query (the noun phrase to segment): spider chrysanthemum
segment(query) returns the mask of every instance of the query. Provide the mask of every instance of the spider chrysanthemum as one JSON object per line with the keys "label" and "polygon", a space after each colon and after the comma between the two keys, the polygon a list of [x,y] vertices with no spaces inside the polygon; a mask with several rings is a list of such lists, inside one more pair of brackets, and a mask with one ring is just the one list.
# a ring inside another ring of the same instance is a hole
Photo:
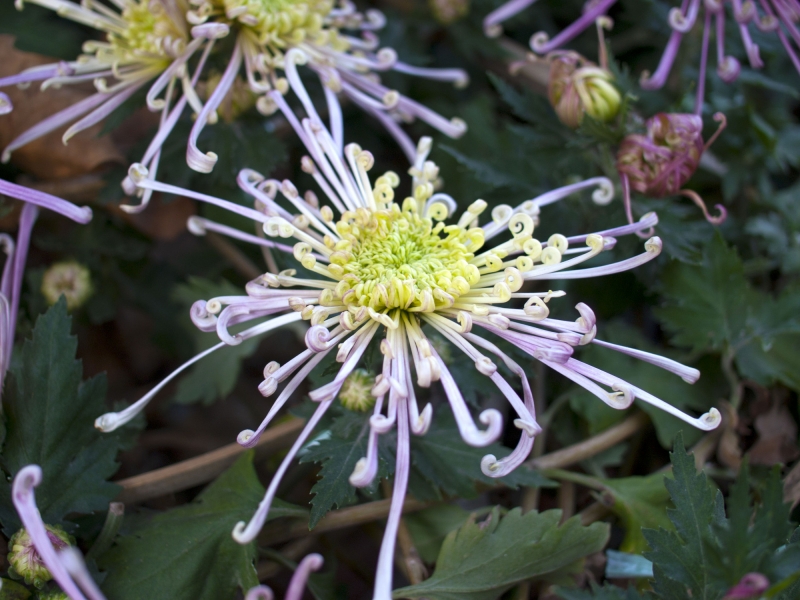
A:
{"label": "spider chrysanthemum", "polygon": [[[458,216],[454,199],[433,189],[439,170],[427,157],[432,142],[426,137],[420,143],[412,169],[411,195],[399,195],[400,177],[391,171],[372,178],[373,156],[354,143],[342,148],[315,116],[299,121],[287,107],[285,114],[310,152],[302,161],[303,171],[312,176],[329,202],[322,205],[312,191],[302,195],[291,181],[270,180],[247,168],[239,174],[238,185],[256,200],[253,208],[152,180],[141,164],[130,169],[131,179],[144,189],[187,195],[254,219],[275,242],[199,217],[191,217],[188,228],[199,236],[210,230],[242,240],[292,252],[303,268],[265,274],[247,285],[245,295],[198,300],[191,309],[192,320],[202,331],[215,331],[222,342],[187,362],[130,408],[98,418],[96,426],[108,432],[131,420],[165,384],[189,365],[218,349],[295,322],[307,321],[306,350],[284,364],[268,362],[259,391],[266,397],[277,396],[265,418],[255,429],[240,432],[238,443],[250,448],[307,377],[330,354],[341,364],[332,380],[308,394],[318,406],[282,462],[251,522],[237,524],[233,537],[243,543],[253,540],[263,525],[281,479],[332,403],[353,379],[369,345],[374,342],[382,353],[382,366],[370,391],[374,399],[367,452],[349,478],[352,486],[368,486],[378,474],[378,437],[396,428],[397,446],[392,505],[378,562],[375,598],[390,599],[394,546],[410,469],[410,434],[424,435],[430,426],[433,406],[418,406],[416,390],[440,383],[465,443],[481,448],[497,441],[503,430],[503,414],[494,408],[481,411],[476,422],[451,371],[429,336],[433,334],[460,351],[506,400],[521,438],[508,456],[485,455],[480,466],[487,476],[503,477],[527,459],[539,429],[526,371],[495,343],[502,339],[583,387],[614,408],[628,408],[636,397],[704,430],[713,429],[721,420],[716,408],[696,419],[617,376],[585,364],[573,355],[580,346],[592,343],[647,361],[694,383],[700,372],[662,357],[598,340],[596,318],[589,306],[579,302],[576,322],[549,318],[549,301],[565,294],[535,284],[550,279],[574,279],[618,273],[648,262],[660,254],[661,242],[656,236],[647,241],[642,255],[592,268],[574,268],[615,246],[615,236],[644,232],[658,223],[652,212],[636,223],[590,234],[567,237],[557,233],[541,239],[536,236],[541,207],[591,187],[595,201],[606,204],[614,193],[610,180],[598,178],[560,188],[513,207],[502,204],[489,211],[486,202],[477,200]],[[502,363],[517,378],[518,392],[497,367]],[[277,201],[280,193],[290,208]]]}
{"label": "spider chrysanthemum", "polygon": [[[424,69],[400,62],[394,49],[381,48],[374,32],[386,23],[381,13],[372,9],[361,14],[349,0],[308,0],[112,0],[110,6],[100,0],[85,0],[80,4],[67,0],[26,0],[58,12],[63,17],[92,27],[105,34],[105,40],[86,41],[82,55],[73,61],[40,66],[0,80],[0,88],[40,81],[43,88],[93,80],[96,93],[49,117],[19,135],[2,152],[6,162],[14,150],[71,122],[63,141],[103,120],[140,89],[147,88],[146,105],[161,116],[159,128],[141,160],[155,179],[163,145],[188,105],[196,116],[187,143],[187,164],[196,171],[210,173],[218,159],[215,153],[198,149],[198,139],[205,125],[217,122],[217,112],[228,94],[244,79],[260,113],[270,116],[280,104],[269,92],[284,93],[299,82],[295,64],[307,64],[322,80],[335,137],[341,137],[342,117],[337,94],[341,93],[379,120],[396,139],[411,161],[415,147],[398,123],[420,119],[452,137],[458,137],[467,129],[462,119],[448,119],[383,85],[378,73],[391,70],[465,86],[468,78],[462,69]],[[220,77],[203,72],[211,55],[228,52],[220,57],[227,66]],[[7,95],[0,93],[0,115],[13,111]],[[150,194],[144,191],[140,205],[122,207],[134,213],[147,205]],[[122,184],[128,194],[135,194],[137,188],[127,178]],[[213,89],[204,102],[197,90]],[[223,38],[233,38],[233,44],[216,43]],[[17,8],[23,8],[23,0],[17,0]]]}

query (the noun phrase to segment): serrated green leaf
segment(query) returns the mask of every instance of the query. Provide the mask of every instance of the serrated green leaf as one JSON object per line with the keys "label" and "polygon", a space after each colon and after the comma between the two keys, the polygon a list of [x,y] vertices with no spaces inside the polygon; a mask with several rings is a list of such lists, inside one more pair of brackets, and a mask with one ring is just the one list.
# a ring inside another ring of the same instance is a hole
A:
{"label": "serrated green leaf", "polygon": [[699,266],[676,263],[669,265],[662,275],[660,284],[662,291],[669,303],[656,311],[665,327],[672,333],[674,343],[698,350],[722,349],[728,345],[736,345],[748,339],[747,322],[757,298],[745,277],[741,261],[735,249],[727,245],[718,233],[706,250]]}
{"label": "serrated green leaf", "polygon": [[[366,456],[369,433],[369,419],[365,414],[348,413],[335,419],[331,429],[318,436],[304,448],[300,459],[300,463],[317,462],[322,464],[317,481],[311,490],[313,497],[311,501],[312,507],[309,520],[309,528],[313,529],[322,517],[335,506],[341,507],[353,504],[357,499],[357,490],[350,484],[349,479],[358,460]],[[394,469],[394,461],[386,445],[387,437],[382,435],[379,445],[379,468],[376,481],[391,475]]]}
{"label": "serrated green leaf", "polygon": [[[94,427],[94,419],[105,411],[106,380],[103,374],[82,382],[82,362],[75,359],[78,338],[70,334],[71,321],[63,296],[59,302],[38,318],[31,339],[24,342],[10,371],[3,400],[7,432],[2,457],[4,470],[12,478],[23,466],[36,463],[43,469],[43,481],[36,491],[37,505],[46,523],[61,523],[69,513],[88,513],[104,509],[117,494],[120,487],[107,481],[118,467],[115,459],[119,444],[118,436],[101,434]],[[0,518],[7,536],[19,528],[20,522],[11,503],[9,482],[0,477]]]}
{"label": "serrated green leaf", "polygon": [[[142,598],[168,598],[176,600],[226,600],[235,598],[238,590],[245,590],[258,584],[255,568],[256,543],[241,545],[232,538],[231,533],[236,522],[249,520],[264,492],[253,467],[253,451],[245,453],[191,503],[162,513],[117,540],[116,545],[99,560],[100,567],[108,573],[101,587],[106,595],[117,600],[138,600]],[[305,516],[306,510],[276,499],[268,516],[269,520],[284,516]]]}
{"label": "serrated green leaf", "polygon": [[712,561],[708,544],[712,537],[712,524],[721,524],[724,518],[721,495],[711,484],[703,473],[697,474],[693,456],[685,451],[682,438],[679,434],[675,442],[675,448],[670,454],[673,470],[674,479],[665,479],[665,484],[675,507],[666,511],[676,531],[645,529],[643,533],[652,550],[644,555],[653,562],[655,579],[653,589],[663,598],[673,598],[676,590],[680,590],[682,597],[707,600],[718,598],[718,591],[711,580],[710,569]]}
{"label": "serrated green leaf", "polygon": [[394,598],[428,598],[432,600],[493,600],[517,583],[531,579],[547,580],[548,576],[565,569],[588,555],[601,550],[607,542],[609,529],[605,523],[595,523],[587,527],[581,526],[579,517],[574,517],[559,526],[561,511],[555,510],[538,513],[534,511],[523,515],[518,507],[501,518],[499,510],[495,508],[484,523],[476,524],[474,515],[460,528],[447,536],[439,554],[434,574],[422,583],[397,590],[393,594]]}

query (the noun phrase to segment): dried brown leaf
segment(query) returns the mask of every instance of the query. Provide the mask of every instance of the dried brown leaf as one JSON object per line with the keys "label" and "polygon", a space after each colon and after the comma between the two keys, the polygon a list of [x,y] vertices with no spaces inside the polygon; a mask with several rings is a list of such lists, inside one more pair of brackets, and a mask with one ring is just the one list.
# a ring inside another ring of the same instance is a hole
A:
{"label": "dried brown leaf", "polygon": [[[72,138],[68,145],[64,145],[61,138],[68,125],[16,150],[11,157],[12,163],[38,178],[48,180],[75,177],[95,171],[104,165],[114,162],[124,162],[123,157],[110,136],[98,137],[103,125],[98,124]],[[20,134],[44,119],[94,93],[93,86],[69,86],[41,91],[37,82],[24,89],[15,86],[4,88],[14,106],[14,110],[9,114],[0,117],[0,147],[5,147]],[[27,68],[54,62],[52,58],[15,49],[13,36],[0,35],[0,77],[13,75]]]}
{"label": "dried brown leaf", "polygon": [[800,455],[800,450],[797,445],[797,426],[792,416],[783,403],[777,401],[769,411],[758,416],[753,423],[759,437],[748,453],[750,464],[771,465],[781,463],[786,464]]}

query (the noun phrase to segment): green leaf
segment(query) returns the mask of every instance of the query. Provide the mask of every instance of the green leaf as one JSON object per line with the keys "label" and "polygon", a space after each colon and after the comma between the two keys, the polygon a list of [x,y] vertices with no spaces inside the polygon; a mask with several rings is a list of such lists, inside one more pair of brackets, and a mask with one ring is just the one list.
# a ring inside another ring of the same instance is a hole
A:
{"label": "green leaf", "polygon": [[442,504],[405,516],[404,518],[417,550],[420,556],[425,562],[434,563],[447,534],[459,528],[471,514],[457,505]]}
{"label": "green leaf", "polygon": [[440,410],[426,436],[413,437],[411,441],[412,463],[415,469],[434,485],[440,488],[447,495],[465,498],[477,497],[476,481],[492,486],[502,483],[512,488],[522,485],[534,487],[551,487],[557,485],[529,468],[521,467],[504,477],[496,479],[485,476],[480,467],[481,459],[489,453],[501,458],[509,454],[510,450],[496,443],[486,447],[478,448],[466,444],[459,433],[457,425],[451,413]]}
{"label": "green leaf", "polygon": [[675,527],[675,531],[647,529],[642,532],[653,551],[644,554],[654,565],[655,580],[653,588],[662,598],[673,598],[675,590],[680,590],[681,597],[707,600],[718,598],[717,590],[713,586],[710,576],[711,556],[708,544],[712,537],[711,524],[721,524],[724,517],[721,493],[712,486],[703,473],[697,474],[693,456],[685,451],[681,435],[675,440],[675,448],[670,454],[675,479],[665,479],[665,484],[675,507],[667,511],[670,520]]}
{"label": "green leaf", "polygon": [[[357,499],[357,489],[350,484],[349,479],[358,460],[366,456],[369,433],[369,415],[348,412],[334,420],[332,428],[323,432],[304,448],[300,459],[300,463],[317,462],[322,464],[317,481],[310,491],[314,496],[311,501],[312,507],[309,520],[309,528],[313,529],[322,517],[335,506],[342,507],[355,503]],[[381,436],[379,443],[379,468],[375,484],[381,479],[391,475],[394,467],[393,457],[387,446],[388,436]]]}
{"label": "green leaf", "polygon": [[695,266],[674,262],[665,270],[661,278],[661,289],[669,304],[656,312],[664,325],[673,335],[673,341],[677,344],[690,347],[695,350],[722,349],[728,345],[735,345],[749,338],[746,329],[747,319],[756,303],[756,296],[745,277],[742,263],[735,249],[728,246],[718,233],[705,251],[700,266]]}
{"label": "green leaf", "polygon": [[0,589],[0,600],[27,600],[31,595],[31,593],[25,586],[10,579],[2,578],[0,581],[2,584],[2,589]]}
{"label": "green leaf", "polygon": [[613,585],[607,584],[602,587],[592,582],[591,586],[591,590],[586,590],[559,588],[556,591],[557,595],[566,600],[639,600],[645,598],[633,586],[623,589]]}
{"label": "green leaf", "polygon": [[670,522],[667,516],[667,506],[669,495],[663,484],[665,477],[659,473],[643,477],[633,477],[602,480],[602,484],[610,496],[613,503],[611,507],[614,513],[620,518],[625,529],[625,536],[620,547],[620,551],[641,554],[646,548],[647,544],[642,531],[642,527],[670,529]]}
{"label": "green leaf", "polygon": [[[3,400],[7,434],[3,449],[3,469],[12,478],[23,466],[36,463],[43,469],[43,481],[36,491],[37,504],[45,523],[62,524],[65,517],[71,513],[83,514],[105,509],[118,492],[119,487],[107,481],[118,468],[115,459],[120,442],[118,436],[99,433],[94,427],[94,419],[105,411],[106,380],[104,374],[82,382],[82,362],[75,359],[77,337],[70,335],[71,320],[63,297],[51,308],[38,318],[30,340],[24,342],[10,371]],[[7,536],[17,530],[21,525],[11,503],[9,482],[0,477],[0,518]]]}
{"label": "green leaf", "polygon": [[[237,345],[222,348],[214,353],[212,358],[206,358],[192,366],[180,379],[174,400],[179,403],[188,404],[197,402],[209,404],[230,394],[238,380],[241,369],[242,361],[254,354],[258,347],[261,338],[251,338]],[[216,283],[197,277],[190,277],[187,283],[177,286],[172,297],[184,306],[184,314],[188,315],[189,308],[196,300],[228,295],[242,295],[243,290],[224,280]],[[199,353],[220,342],[215,332],[206,333],[198,330],[187,317],[184,321],[185,328],[195,343],[195,351]]]}
{"label": "green leaf", "polygon": [[[253,466],[253,451],[241,455],[237,462],[208,487],[191,503],[159,514],[119,539],[114,547],[99,560],[100,567],[108,572],[102,585],[105,595],[118,600],[149,598],[168,598],[176,600],[225,600],[235,598],[239,589],[246,590],[258,583],[254,564],[256,543],[241,545],[230,536],[237,521],[248,521],[264,493]],[[287,516],[304,516],[307,511],[276,499],[267,519]]]}
{"label": "green leaf", "polygon": [[397,590],[393,594],[394,598],[428,598],[432,600],[493,600],[516,584],[529,579],[548,580],[548,576],[564,571],[588,555],[601,550],[608,540],[609,528],[605,523],[595,523],[587,527],[581,526],[579,517],[574,517],[559,526],[561,511],[553,510],[540,513],[533,511],[523,515],[520,508],[513,509],[501,519],[499,509],[495,508],[484,523],[476,524],[474,515],[460,528],[448,535],[440,551],[433,576],[422,583]]}

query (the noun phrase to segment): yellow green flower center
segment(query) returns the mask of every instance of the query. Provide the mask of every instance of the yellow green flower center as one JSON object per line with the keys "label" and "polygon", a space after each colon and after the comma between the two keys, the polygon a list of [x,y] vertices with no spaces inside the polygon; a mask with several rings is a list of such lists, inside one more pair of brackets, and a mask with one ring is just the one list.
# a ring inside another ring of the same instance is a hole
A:
{"label": "yellow green flower center", "polygon": [[337,30],[324,27],[324,20],[335,6],[333,0],[212,0],[220,12],[230,19],[237,21],[254,34],[259,45],[268,45],[278,49],[310,40],[316,43],[338,40]]}
{"label": "yellow green flower center", "polygon": [[329,269],[340,281],[335,290],[336,296],[347,305],[368,307],[380,312],[386,309],[398,308],[415,312],[431,312],[439,308],[450,306],[480,280],[478,268],[469,262],[483,243],[483,230],[479,228],[467,229],[458,225],[446,225],[440,221],[434,224],[437,210],[436,203],[425,217],[419,213],[415,199],[407,198],[402,209],[395,203],[391,203],[385,208],[373,210],[363,208],[345,213],[335,226],[342,240],[335,244]]}
{"label": "yellow green flower center", "polygon": [[122,62],[137,59],[151,59],[167,61],[184,47],[186,34],[177,26],[172,17],[161,3],[146,0],[128,2],[122,12],[122,17],[125,22],[125,32],[112,32],[107,36],[113,52]]}

